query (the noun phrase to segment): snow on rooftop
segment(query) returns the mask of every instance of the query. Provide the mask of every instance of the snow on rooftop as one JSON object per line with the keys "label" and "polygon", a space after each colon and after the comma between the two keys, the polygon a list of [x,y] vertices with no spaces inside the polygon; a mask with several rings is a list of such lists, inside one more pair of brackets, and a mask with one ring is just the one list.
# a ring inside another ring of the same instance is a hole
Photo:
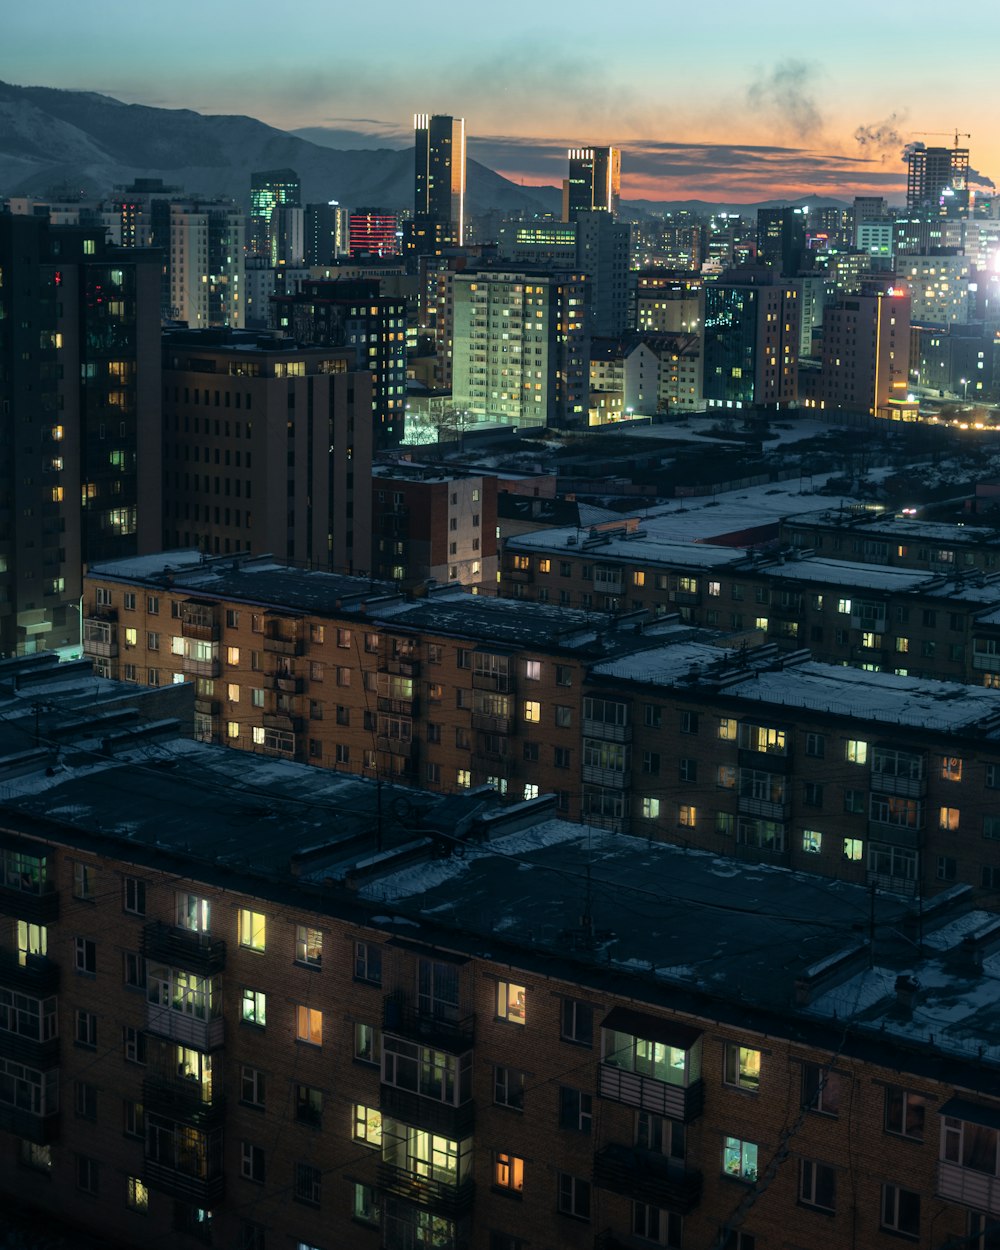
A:
{"label": "snow on rooftop", "polygon": [[[615,658],[595,666],[595,673],[655,685],[674,686],[678,681],[737,675],[737,680],[727,681],[725,693],[762,703],[813,710],[895,724],[947,731],[971,728],[1000,713],[1000,691],[993,689],[809,661],[770,668],[770,657],[739,653],[692,642],[682,642]],[[744,676],[738,677],[737,661],[745,665]]]}

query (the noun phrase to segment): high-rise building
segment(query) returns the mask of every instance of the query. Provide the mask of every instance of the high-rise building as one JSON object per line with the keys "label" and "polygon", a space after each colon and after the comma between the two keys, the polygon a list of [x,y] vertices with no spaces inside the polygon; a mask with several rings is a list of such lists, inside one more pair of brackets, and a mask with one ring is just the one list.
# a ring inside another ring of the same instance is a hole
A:
{"label": "high-rise building", "polygon": [[703,395],[709,407],[739,408],[757,406],[785,406],[796,399],[797,357],[799,342],[798,292],[794,284],[763,268],[725,272],[717,281],[706,283],[703,289]]}
{"label": "high-rise building", "polygon": [[349,215],[349,253],[352,258],[365,254],[375,256],[393,256],[399,254],[398,220],[396,214],[377,208],[358,208]]}
{"label": "high-rise building", "polygon": [[630,226],[616,222],[607,211],[580,209],[574,220],[566,222],[546,222],[508,223],[500,229],[499,253],[507,260],[519,265],[574,271],[585,274],[589,283],[588,321],[592,337],[616,337],[625,332],[629,310],[628,280],[630,257]]}
{"label": "high-rise building", "polygon": [[617,216],[620,204],[620,186],[621,152],[616,146],[569,149],[567,154],[569,165],[568,177],[563,183],[563,220],[574,221],[580,211],[601,210]]}
{"label": "high-rise building", "polygon": [[301,183],[298,175],[293,169],[286,168],[266,171],[259,171],[251,173],[250,214],[250,225],[246,248],[251,255],[270,255],[270,226],[272,211],[277,205],[286,204],[299,207],[301,200]]}
{"label": "high-rise building", "polygon": [[272,211],[269,232],[271,266],[276,267],[302,268],[306,263],[305,210],[298,206],[279,204]]}
{"label": "high-rise building", "polygon": [[5,450],[0,458],[0,655],[26,654],[41,648],[77,644],[80,636],[79,602],[82,566],[97,560],[130,556],[159,548],[160,480],[160,253],[107,245],[103,227],[58,227],[41,217],[0,215],[0,439]]}
{"label": "high-rise building", "polygon": [[907,210],[922,209],[936,214],[968,208],[968,187],[969,149],[957,147],[957,135],[955,148],[927,147],[921,143],[910,144],[906,151],[907,173]]}
{"label": "high-rise building", "polygon": [[206,553],[271,552],[310,566],[340,571],[369,570],[370,560],[372,425],[362,418],[371,408],[371,374],[353,371],[348,352],[320,348],[302,349],[281,340],[211,331],[174,331],[164,336],[163,544],[167,547],[196,546]]}
{"label": "high-rise building", "polygon": [[798,208],[760,209],[757,214],[757,253],[759,261],[770,266],[785,277],[794,277],[800,269],[806,248],[806,231],[807,217],[806,210]]}
{"label": "high-rise building", "polygon": [[447,228],[443,232],[449,244],[461,246],[464,241],[464,204],[466,184],[466,144],[464,119],[445,115],[416,114],[414,118],[415,140],[415,175],[414,220],[434,223]]}
{"label": "high-rise building", "polygon": [[372,437],[376,451],[396,446],[403,440],[406,396],[406,338],[407,304],[402,296],[381,296],[379,279],[305,280],[301,282],[297,291],[276,296],[272,302],[272,326],[304,346],[331,348],[348,352],[351,369],[369,371],[372,381]]}
{"label": "high-rise building", "polygon": [[305,208],[305,251],[306,263],[311,266],[330,264],[349,253],[349,230],[348,211],[334,200],[327,203],[308,204]]}
{"label": "high-rise building", "polygon": [[909,371],[910,339],[910,301],[904,293],[893,290],[842,297],[824,311],[822,367],[819,389],[820,406],[824,408],[884,417],[890,412],[890,401],[906,400]]}
{"label": "high-rise building", "polygon": [[586,420],[589,385],[589,337],[587,323],[588,282],[585,275],[565,272],[481,268],[453,274],[452,285],[454,308],[453,360],[452,371],[454,405],[474,419],[497,421],[525,428],[552,425],[574,425]]}
{"label": "high-rise building", "polygon": [[169,202],[169,232],[170,246],[167,267],[170,294],[168,315],[171,319],[185,321],[193,330],[214,327],[243,328],[246,307],[243,292],[245,273],[244,239],[246,218],[232,201],[183,200]]}

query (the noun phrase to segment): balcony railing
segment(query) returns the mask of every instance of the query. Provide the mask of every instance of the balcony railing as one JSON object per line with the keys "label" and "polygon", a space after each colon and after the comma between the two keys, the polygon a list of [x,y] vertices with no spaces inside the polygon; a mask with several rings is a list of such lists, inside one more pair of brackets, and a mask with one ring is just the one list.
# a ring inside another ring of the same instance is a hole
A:
{"label": "balcony railing", "polygon": [[185,655],[182,659],[182,671],[187,674],[211,678],[216,678],[220,675],[221,667],[219,659],[198,660]]}
{"label": "balcony railing", "polygon": [[221,701],[214,699],[196,697],[194,703],[194,710],[200,714],[212,716],[218,716],[221,711]]}
{"label": "balcony railing", "polygon": [[387,1163],[380,1163],[377,1170],[377,1185],[382,1192],[392,1194],[441,1214],[456,1217],[470,1210],[474,1196],[474,1182],[470,1179],[454,1185],[428,1178]]}
{"label": "balcony railing", "polygon": [[144,1163],[144,1180],[148,1187],[177,1198],[189,1200],[205,1208],[209,1208],[217,1204],[223,1196],[225,1187],[224,1177],[221,1173],[206,1177],[198,1177],[182,1171],[168,1164],[163,1164],[147,1159]]}
{"label": "balcony railing", "polygon": [[289,638],[265,635],[263,639],[263,650],[270,652],[284,655],[301,656],[304,652],[304,640],[300,638]]}
{"label": "balcony railing", "polygon": [[411,739],[405,740],[380,734],[377,738],[377,750],[409,759],[414,757],[417,752],[417,743]]}
{"label": "balcony railing", "polygon": [[23,1109],[0,1104],[0,1129],[15,1136],[37,1144],[47,1144],[55,1139],[58,1122],[58,1114],[37,1115]]}
{"label": "balcony railing", "polygon": [[417,715],[418,709],[418,699],[416,695],[410,698],[396,698],[380,696],[377,699],[377,709],[381,712],[394,715],[411,716]]}
{"label": "balcony railing", "polygon": [[627,743],[632,741],[632,724],[622,724],[584,718],[582,732],[584,736],[606,741]]}
{"label": "balcony railing", "polygon": [[791,810],[790,805],[784,802],[777,802],[741,795],[738,799],[738,811],[742,814],[763,818],[769,820],[783,822],[790,817]]}
{"label": "balcony railing", "polygon": [[383,1006],[383,1029],[409,1040],[425,1042],[452,1053],[461,1053],[470,1048],[474,1037],[474,1014],[461,1018],[446,1018],[415,1006],[403,991],[395,991],[385,996]]}
{"label": "balcony railing", "polygon": [[44,924],[51,923],[59,918],[59,895],[52,881],[43,883],[39,892],[0,886],[0,914],[27,921]]}
{"label": "balcony railing", "polygon": [[687,1123],[698,1117],[702,1113],[704,1098],[704,1086],[700,1079],[687,1086],[673,1085],[653,1078],[618,1068],[602,1062],[598,1066],[598,1092],[600,1097]]}
{"label": "balcony railing", "polygon": [[188,1123],[207,1126],[221,1121],[225,1111],[225,1099],[221,1092],[215,1093],[208,1102],[203,1097],[201,1084],[196,1081],[154,1073],[146,1077],[143,1082],[143,1105],[147,1110]]}
{"label": "balcony railing", "polygon": [[220,626],[216,623],[208,623],[190,620],[181,620],[181,636],[201,641],[216,642],[220,639]]}
{"label": "balcony railing", "polygon": [[380,1109],[382,1113],[420,1129],[445,1136],[453,1140],[463,1139],[472,1133],[475,1120],[475,1104],[471,1099],[460,1106],[455,1106],[406,1090],[382,1084],[380,1098]]}
{"label": "balcony railing", "polygon": [[501,672],[493,673],[482,673],[474,672],[472,676],[472,688],[501,693],[510,693],[514,687],[514,674]]}
{"label": "balcony railing", "polygon": [[181,1011],[174,1010],[171,1006],[147,1002],[146,1027],[150,1033],[199,1050],[208,1051],[223,1045],[224,1037],[224,1021],[222,1016],[201,1019]]}
{"label": "balcony railing", "polygon": [[16,952],[8,951],[0,951],[0,984],[26,994],[42,997],[57,993],[61,974],[59,965],[45,956],[29,954],[21,956]]}
{"label": "balcony railing", "polygon": [[941,1159],[938,1163],[937,1195],[947,1201],[956,1203],[995,1215],[1000,1215],[1000,1178]]}
{"label": "balcony railing", "polygon": [[274,675],[274,687],[277,691],[288,694],[301,694],[304,688],[304,678],[298,677],[287,674],[278,673]]}
{"label": "balcony railing", "polygon": [[417,658],[389,657],[380,661],[378,671],[388,674],[414,678],[418,677],[420,672],[420,662]]}
{"label": "balcony railing", "polygon": [[12,1059],[37,1069],[44,1069],[52,1067],[58,1063],[60,1042],[57,1037],[44,1040],[0,1029],[0,1056]]}
{"label": "balcony railing", "polygon": [[606,788],[616,790],[626,790],[630,784],[630,770],[619,770],[591,765],[582,765],[582,779],[584,783],[594,784]]}
{"label": "balcony railing", "polygon": [[917,891],[918,881],[914,878],[910,878],[868,870],[866,874],[866,884],[873,885],[879,890],[907,897],[914,897]]}
{"label": "balcony railing", "polygon": [[683,1215],[689,1213],[700,1201],[702,1190],[702,1175],[699,1171],[688,1170],[680,1163],[648,1150],[611,1143],[595,1156],[593,1178],[598,1187]]}
{"label": "balcony railing", "polygon": [[870,781],[872,792],[891,794],[910,797],[920,797],[926,794],[927,786],[927,780],[925,776],[918,777],[900,776],[872,770]]}
{"label": "balcony railing", "polygon": [[208,934],[168,925],[160,921],[155,921],[144,926],[142,940],[142,953],[148,959],[156,960],[174,967],[198,973],[207,976],[222,970],[225,966],[226,944],[224,940],[211,938]]}
{"label": "balcony railing", "polygon": [[869,837],[883,843],[915,850],[919,850],[924,846],[925,838],[923,827],[913,828],[869,819],[868,826],[868,833]]}
{"label": "balcony railing", "polygon": [[473,711],[471,715],[471,724],[472,728],[480,731],[502,735],[511,734],[514,722],[512,718],[494,715],[489,713]]}

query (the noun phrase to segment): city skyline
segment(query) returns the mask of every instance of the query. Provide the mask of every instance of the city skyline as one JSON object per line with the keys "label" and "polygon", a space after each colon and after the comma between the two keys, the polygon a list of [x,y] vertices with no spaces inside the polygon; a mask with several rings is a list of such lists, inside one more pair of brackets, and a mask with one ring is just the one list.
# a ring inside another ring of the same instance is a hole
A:
{"label": "city skyline", "polygon": [[910,141],[945,144],[950,130],[971,131],[972,165],[986,176],[1000,169],[1000,140],[976,121],[990,112],[981,92],[990,71],[991,34],[1000,36],[1000,14],[985,13],[975,43],[961,49],[961,75],[942,62],[940,41],[927,38],[932,9],[922,0],[903,23],[851,0],[821,38],[785,0],[771,7],[766,24],[727,44],[715,32],[739,24],[739,9],[724,3],[710,29],[692,29],[643,2],[634,7],[617,43],[606,9],[592,2],[547,7],[544,18],[521,0],[508,5],[502,30],[489,40],[467,34],[452,0],[437,3],[418,20],[389,4],[383,36],[370,59],[358,54],[366,34],[348,15],[334,27],[324,5],[306,0],[297,9],[297,28],[310,30],[310,40],[261,40],[254,15],[263,5],[217,4],[208,17],[189,0],[181,0],[154,44],[142,12],[118,0],[99,3],[100,39],[93,56],[79,58],[79,46],[94,38],[95,13],[58,0],[43,12],[26,6],[6,15],[7,36],[0,54],[0,79],[20,84],[100,91],[123,101],[212,113],[243,113],[339,147],[410,146],[415,109],[466,117],[470,156],[518,182],[559,186],[568,146],[615,143],[624,149],[622,188],[625,200],[707,198],[751,201],[782,196],[884,194],[899,199],[904,187],[903,145]]}

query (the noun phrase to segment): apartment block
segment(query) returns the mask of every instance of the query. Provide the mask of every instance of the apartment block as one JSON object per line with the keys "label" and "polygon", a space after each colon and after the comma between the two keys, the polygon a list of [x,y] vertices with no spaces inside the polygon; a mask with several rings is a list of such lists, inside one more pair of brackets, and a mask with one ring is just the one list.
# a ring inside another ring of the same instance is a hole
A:
{"label": "apartment block", "polygon": [[721,1245],[770,1250],[787,1244],[874,1250],[899,1237],[921,1247],[956,1242],[984,1245],[997,1215],[998,1055],[994,1033],[996,914],[974,910],[963,886],[921,906],[845,884],[816,896],[808,877],[743,871],[743,865],[553,819],[550,805],[537,801],[500,813],[483,794],[414,803],[410,794],[178,741],[123,740],[95,761],[85,739],[64,733],[29,768],[0,757],[6,796],[0,862],[0,1189],[45,1216],[57,1196],[60,1216],[112,1247],[166,1240],[177,1246],[502,1250],[535,1245],[604,1250]]}
{"label": "apartment block", "polygon": [[484,593],[495,594],[499,571],[497,529],[497,478],[473,474],[450,474],[437,467],[399,463],[377,465],[373,471],[372,575],[407,589],[433,581],[441,585],[454,584],[478,588]]}
{"label": "apartment block", "polygon": [[[780,527],[785,543],[745,553],[719,543],[671,541],[662,537],[671,520],[669,512],[660,518],[594,526],[584,538],[577,527],[513,535],[505,542],[499,593],[521,601],[555,602],[583,610],[648,612],[656,619],[675,613],[687,624],[713,630],[750,633],[787,651],[807,645],[817,659],[876,671],[990,685],[1000,682],[994,657],[1000,596],[1000,581],[995,570],[984,572],[971,563],[978,550],[968,528],[915,521],[912,533],[924,532],[923,541],[955,544],[933,548],[891,543],[890,538],[912,534],[906,524],[821,513],[789,520]],[[977,553],[983,564],[994,559],[988,541]],[[887,563],[890,545],[898,559]],[[821,553],[806,545],[815,539]]]}
{"label": "apartment block", "polygon": [[89,561],[133,555],[159,546],[160,481],[159,476],[160,419],[159,294],[161,259],[159,252],[109,245],[103,227],[52,226],[43,217],[0,215],[0,429],[6,450],[0,461],[0,655],[26,654],[47,647],[78,646],[81,567]]}
{"label": "apartment block", "polygon": [[174,330],[163,339],[164,452],[163,457],[163,547],[197,545],[205,554],[269,553],[313,567],[368,571],[371,559],[372,373],[352,370],[352,353],[334,349],[301,349],[284,339]]}
{"label": "apartment block", "polygon": [[452,274],[451,285],[454,308],[452,379],[454,405],[475,419],[497,421],[523,428],[580,424],[586,417],[588,389],[587,283],[584,276],[559,273],[479,269]]}

